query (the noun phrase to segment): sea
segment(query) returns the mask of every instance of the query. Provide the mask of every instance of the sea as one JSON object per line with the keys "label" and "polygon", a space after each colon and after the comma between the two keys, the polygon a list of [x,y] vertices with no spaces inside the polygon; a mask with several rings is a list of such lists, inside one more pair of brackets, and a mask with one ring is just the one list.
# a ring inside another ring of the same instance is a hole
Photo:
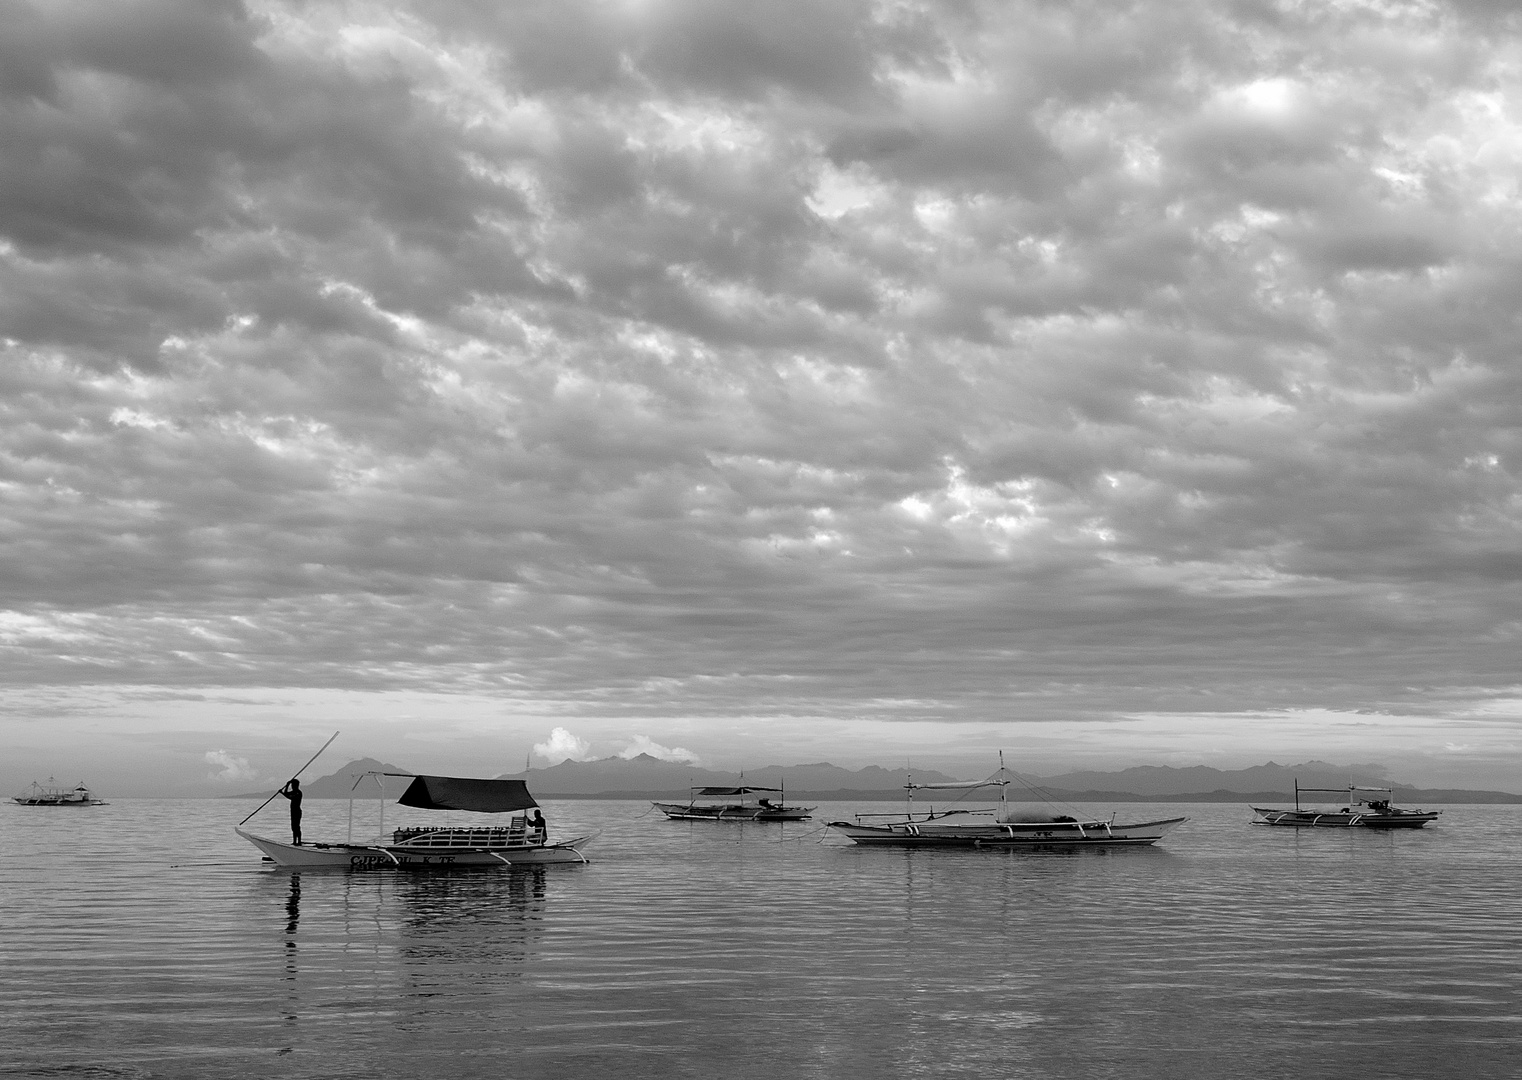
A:
{"label": "sea", "polygon": [[[1426,829],[1396,832],[1255,828],[1244,804],[1155,804],[1081,807],[1124,822],[1186,814],[1190,820],[1153,848],[1075,853],[858,849],[823,824],[894,804],[826,803],[805,823],[669,822],[641,801],[547,800],[552,839],[595,831],[584,865],[422,872],[277,869],[232,830],[256,802],[117,799],[90,809],[0,808],[0,1075],[25,1077],[560,1078],[776,1080],[823,1078],[1338,1078],[1492,1078],[1522,1076],[1522,806],[1450,806]],[[349,803],[307,799],[306,839],[344,839],[350,827]],[[355,839],[375,836],[381,808],[374,801],[353,807]],[[287,835],[282,807],[270,806],[248,826],[278,838]],[[386,806],[386,827],[429,815]]]}

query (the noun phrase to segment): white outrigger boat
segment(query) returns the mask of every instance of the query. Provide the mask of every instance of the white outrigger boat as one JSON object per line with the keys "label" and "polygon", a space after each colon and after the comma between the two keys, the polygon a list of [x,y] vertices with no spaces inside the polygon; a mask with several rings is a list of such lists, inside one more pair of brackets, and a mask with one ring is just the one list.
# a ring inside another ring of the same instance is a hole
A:
{"label": "white outrigger boat", "polygon": [[56,780],[50,776],[47,787],[35,781],[28,790],[12,797],[17,804],[28,806],[75,807],[109,805],[105,801],[97,798],[82,782],[71,790],[57,786]]}
{"label": "white outrigger boat", "polygon": [[[1188,818],[1177,817],[1145,822],[1117,824],[1113,818],[1081,820],[1072,816],[1009,808],[1007,798],[1008,777],[1001,758],[1000,769],[990,780],[905,785],[909,804],[906,814],[857,814],[854,822],[833,821],[828,826],[860,845],[873,846],[1024,849],[1028,850],[1129,847],[1150,846]],[[973,810],[956,808],[936,812],[933,807],[917,815],[913,805],[914,791],[960,790],[966,793],[989,787],[999,787],[999,807]],[[896,819],[875,824],[868,819],[885,817]]]}
{"label": "white outrigger boat", "polygon": [[[1437,818],[1441,812],[1405,809],[1393,805],[1393,790],[1389,788],[1360,787],[1350,784],[1345,788],[1302,788],[1295,782],[1295,809],[1251,808],[1260,818],[1251,824],[1292,827],[1335,828],[1420,828]],[[1305,792],[1343,795],[1342,804],[1332,809],[1302,807],[1300,795]]]}
{"label": "white outrigger boat", "polygon": [[476,779],[406,774],[369,772],[356,779],[355,787],[373,775],[380,793],[380,838],[370,843],[353,843],[353,793],[350,799],[350,839],[343,842],[305,842],[299,845],[253,834],[240,827],[234,830],[280,866],[301,868],[398,869],[441,869],[488,866],[493,867],[588,862],[578,849],[593,838],[587,835],[553,844],[520,813],[501,826],[445,824],[438,826],[406,826],[397,828],[386,838],[384,820],[384,776],[404,776],[412,781],[397,801],[398,805],[421,809],[497,814],[528,810],[538,805],[521,779]]}
{"label": "white outrigger boat", "polygon": [[[732,787],[720,786],[694,787],[688,803],[652,802],[653,806],[673,820],[743,821],[772,822],[807,820],[815,807],[789,806],[785,803],[785,789],[779,788],[741,785]],[[780,797],[774,802],[769,795],[775,792]]]}

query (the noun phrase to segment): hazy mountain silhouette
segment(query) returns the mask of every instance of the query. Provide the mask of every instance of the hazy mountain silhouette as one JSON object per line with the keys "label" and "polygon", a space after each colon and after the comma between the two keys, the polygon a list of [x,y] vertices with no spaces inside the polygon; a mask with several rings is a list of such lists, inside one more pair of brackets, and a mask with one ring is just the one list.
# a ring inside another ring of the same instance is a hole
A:
{"label": "hazy mountain silhouette", "polygon": [[[614,757],[580,762],[569,760],[547,768],[504,774],[504,778],[525,779],[535,795],[542,795],[685,794],[695,786],[730,786],[742,783],[782,788],[801,794],[808,792],[901,791],[905,782],[905,769],[891,770],[872,765],[854,771],[826,763],[783,766],[773,765],[736,772],[709,770],[685,763],[664,761],[643,753],[633,758]],[[915,782],[944,782],[956,779],[934,770],[912,770]]]}
{"label": "hazy mountain silhouette", "polygon": [[[1270,763],[1239,770],[1220,770],[1208,767],[1139,766],[1113,772],[1087,770],[1042,777],[1018,773],[1026,783],[1052,798],[1071,801],[1235,801],[1292,799],[1297,781],[1301,788],[1345,789],[1348,785],[1393,787],[1398,802],[1522,803],[1522,795],[1492,791],[1457,789],[1423,789],[1387,779],[1378,765],[1338,765],[1314,760],[1292,765]],[[614,757],[580,762],[570,760],[545,768],[502,774],[500,778],[525,779],[535,796],[629,798],[685,796],[691,787],[748,784],[785,788],[790,798],[827,798],[902,797],[907,775],[921,783],[940,783],[958,779],[934,770],[885,769],[874,765],[852,770],[823,762],[789,766],[772,765],[738,772],[711,770],[641,754],[633,758]],[[411,773],[405,768],[363,757],[302,786],[308,798],[348,798],[357,778],[367,772]],[[384,789],[393,799],[405,789],[406,780],[387,776]],[[353,792],[356,798],[375,798],[376,787],[368,780]],[[1031,793],[1019,782],[1008,789],[1011,801],[1029,797]],[[233,797],[264,797],[272,793],[263,791]]]}
{"label": "hazy mountain silhouette", "polygon": [[1247,793],[1266,792],[1292,793],[1297,781],[1301,787],[1346,788],[1350,783],[1362,786],[1391,786],[1382,767],[1375,765],[1339,765],[1314,760],[1283,767],[1274,762],[1239,770],[1220,770],[1208,767],[1137,766],[1115,772],[1079,771],[1036,779],[1038,786],[1075,790],[1099,790],[1122,791],[1144,796],[1179,795],[1223,790]]}

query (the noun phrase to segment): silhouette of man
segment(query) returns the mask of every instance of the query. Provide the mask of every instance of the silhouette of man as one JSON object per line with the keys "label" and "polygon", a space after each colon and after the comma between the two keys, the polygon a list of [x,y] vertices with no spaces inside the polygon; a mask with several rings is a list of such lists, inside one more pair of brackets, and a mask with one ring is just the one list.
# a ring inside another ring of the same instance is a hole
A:
{"label": "silhouette of man", "polygon": [[300,787],[299,780],[292,778],[279,793],[290,801],[290,822],[294,845],[298,846],[302,844],[301,822],[302,816],[302,801],[303,795]]}
{"label": "silhouette of man", "polygon": [[536,832],[540,840],[545,839],[547,834],[547,825],[540,809],[535,807],[533,818],[528,823],[528,827],[531,834]]}

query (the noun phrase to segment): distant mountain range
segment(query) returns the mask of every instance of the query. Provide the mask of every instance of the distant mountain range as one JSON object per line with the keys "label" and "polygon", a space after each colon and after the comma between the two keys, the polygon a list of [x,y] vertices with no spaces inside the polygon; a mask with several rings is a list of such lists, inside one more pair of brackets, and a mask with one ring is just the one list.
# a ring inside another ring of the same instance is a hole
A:
{"label": "distant mountain range", "polygon": [[[853,771],[826,763],[787,766],[768,766],[741,773],[707,770],[687,764],[663,761],[642,753],[630,759],[616,757],[584,762],[568,761],[547,768],[507,774],[507,778],[525,779],[535,794],[609,797],[686,796],[692,787],[750,785],[785,788],[789,794],[819,798],[837,792],[847,793],[842,797],[861,797],[861,793],[892,792],[901,797],[910,770],[871,766]],[[932,770],[912,770],[915,782],[951,782],[957,778]]]}
{"label": "distant mountain range", "polygon": [[[1115,772],[1079,771],[1047,777],[1023,777],[1047,797],[1074,802],[1126,802],[1149,801],[1206,802],[1280,801],[1292,799],[1296,782],[1303,788],[1345,788],[1350,784],[1393,788],[1397,803],[1522,803],[1522,795],[1496,791],[1417,788],[1384,778],[1376,767],[1309,761],[1294,765],[1267,764],[1239,770],[1219,770],[1207,767],[1138,766]],[[873,765],[854,771],[826,763],[766,767],[739,773],[703,769],[643,755],[628,759],[616,757],[584,762],[567,761],[548,768],[505,774],[501,778],[525,779],[536,797],[645,798],[686,796],[692,787],[746,784],[785,788],[790,797],[814,799],[900,799],[910,773],[916,783],[943,783],[958,779],[933,770],[884,769]],[[365,757],[302,786],[308,798],[374,798],[375,788],[367,782],[354,791],[355,780],[367,772],[409,773],[406,769]],[[398,796],[406,784],[399,778],[386,778],[386,792]],[[1009,790],[1011,800],[1024,801],[1018,783]],[[268,791],[238,797],[265,797]]]}

